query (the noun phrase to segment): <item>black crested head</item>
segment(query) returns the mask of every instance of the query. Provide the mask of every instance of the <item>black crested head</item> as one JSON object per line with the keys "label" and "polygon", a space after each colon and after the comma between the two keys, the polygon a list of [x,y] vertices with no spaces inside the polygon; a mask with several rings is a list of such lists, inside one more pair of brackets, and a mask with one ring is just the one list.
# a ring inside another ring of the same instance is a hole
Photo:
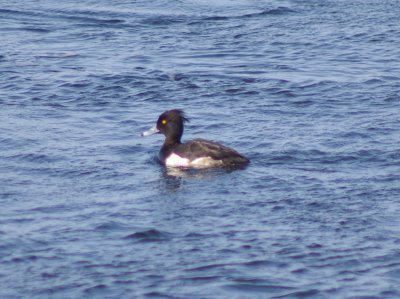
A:
{"label": "black crested head", "polygon": [[180,140],[182,136],[184,128],[184,123],[189,121],[185,114],[182,110],[178,109],[174,109],[167,111],[163,112],[159,117],[157,123],[157,128],[160,132],[166,136],[166,142],[180,143]]}

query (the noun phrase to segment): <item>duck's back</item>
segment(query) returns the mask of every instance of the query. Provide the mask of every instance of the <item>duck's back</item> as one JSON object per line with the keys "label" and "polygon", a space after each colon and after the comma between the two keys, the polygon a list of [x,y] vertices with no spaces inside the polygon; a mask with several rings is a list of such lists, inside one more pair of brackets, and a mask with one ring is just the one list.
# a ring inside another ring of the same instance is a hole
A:
{"label": "duck's back", "polygon": [[201,139],[195,139],[182,144],[180,144],[176,147],[174,151],[179,156],[187,158],[193,166],[203,167],[218,166],[229,166],[246,165],[250,161],[236,151],[228,147],[212,141]]}

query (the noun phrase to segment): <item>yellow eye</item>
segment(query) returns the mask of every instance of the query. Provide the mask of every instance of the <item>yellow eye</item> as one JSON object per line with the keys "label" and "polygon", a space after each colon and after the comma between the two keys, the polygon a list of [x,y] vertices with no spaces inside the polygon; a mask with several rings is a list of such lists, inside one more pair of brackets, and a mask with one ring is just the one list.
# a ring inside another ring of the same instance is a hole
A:
{"label": "yellow eye", "polygon": [[166,121],[168,120],[164,119],[160,122],[164,125],[168,122]]}

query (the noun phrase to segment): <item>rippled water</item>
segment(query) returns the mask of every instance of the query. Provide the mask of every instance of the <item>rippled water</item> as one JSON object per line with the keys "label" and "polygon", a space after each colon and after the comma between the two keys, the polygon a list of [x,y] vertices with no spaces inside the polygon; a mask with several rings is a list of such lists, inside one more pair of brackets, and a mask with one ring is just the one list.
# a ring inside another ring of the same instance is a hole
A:
{"label": "rippled water", "polygon": [[[400,30],[398,1],[245,1],[91,1],[0,1],[0,210],[0,298],[134,298],[138,297],[173,298],[400,298]],[[240,151],[252,160],[247,169],[230,172],[219,170],[172,172],[159,165],[154,158],[162,142],[161,136],[139,138],[140,132],[152,126],[161,112],[174,108],[184,109],[191,119],[184,134],[186,139],[200,137],[219,141]]]}

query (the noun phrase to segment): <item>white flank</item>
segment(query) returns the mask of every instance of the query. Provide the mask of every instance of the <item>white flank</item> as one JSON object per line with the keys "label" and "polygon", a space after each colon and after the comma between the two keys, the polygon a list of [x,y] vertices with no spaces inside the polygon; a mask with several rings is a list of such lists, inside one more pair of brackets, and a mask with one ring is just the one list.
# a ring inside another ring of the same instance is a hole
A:
{"label": "white flank", "polygon": [[207,168],[219,166],[222,164],[222,161],[215,160],[210,157],[201,157],[196,159],[192,161],[186,158],[183,158],[176,154],[171,154],[165,161],[166,166],[173,167],[182,167],[203,168]]}
{"label": "white flank", "polygon": [[165,161],[166,166],[175,167],[188,167],[189,165],[189,159],[185,158],[183,158],[175,154],[171,154]]}
{"label": "white flank", "polygon": [[196,168],[205,168],[214,167],[218,166],[222,164],[222,161],[212,159],[211,157],[200,157],[190,162],[190,166]]}

